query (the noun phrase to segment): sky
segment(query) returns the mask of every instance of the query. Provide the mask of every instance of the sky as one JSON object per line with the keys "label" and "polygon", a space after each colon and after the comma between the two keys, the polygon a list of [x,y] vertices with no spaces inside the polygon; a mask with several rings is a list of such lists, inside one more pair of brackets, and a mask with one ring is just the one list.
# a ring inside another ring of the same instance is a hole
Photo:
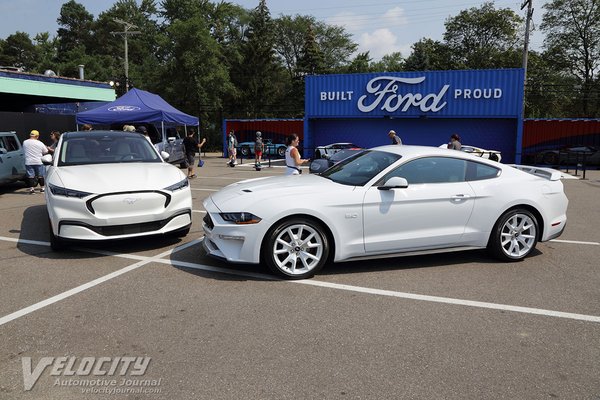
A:
{"label": "sky", "polygon": [[[474,7],[480,7],[483,1],[479,0],[295,0],[267,0],[267,5],[273,18],[283,15],[312,15],[318,20],[331,24],[343,26],[359,46],[359,52],[369,51],[372,60],[378,60],[384,55],[399,51],[406,58],[410,53],[412,44],[425,37],[442,41],[444,30],[444,23],[447,18],[457,15],[460,11]],[[51,36],[55,35],[58,28],[57,19],[64,0],[0,0],[0,39],[19,31],[29,33],[32,38],[39,32],[49,32]],[[531,37],[530,49],[541,50],[543,42],[543,35],[538,28],[542,18],[542,0],[532,0],[534,8],[534,31]],[[100,13],[109,9],[117,0],[76,0],[97,18]],[[524,18],[526,10],[520,10],[523,0],[494,0],[495,8],[510,8]],[[256,8],[258,0],[228,0],[248,9]]]}

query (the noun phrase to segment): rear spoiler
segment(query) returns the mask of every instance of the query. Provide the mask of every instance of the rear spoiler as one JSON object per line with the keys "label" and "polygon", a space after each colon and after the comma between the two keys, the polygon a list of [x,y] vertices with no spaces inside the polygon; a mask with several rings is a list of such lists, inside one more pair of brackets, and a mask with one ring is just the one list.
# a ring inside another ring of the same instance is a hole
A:
{"label": "rear spoiler", "polygon": [[560,180],[563,177],[562,172],[551,168],[547,168],[531,166],[524,165],[508,164],[510,166],[517,169],[552,181]]}

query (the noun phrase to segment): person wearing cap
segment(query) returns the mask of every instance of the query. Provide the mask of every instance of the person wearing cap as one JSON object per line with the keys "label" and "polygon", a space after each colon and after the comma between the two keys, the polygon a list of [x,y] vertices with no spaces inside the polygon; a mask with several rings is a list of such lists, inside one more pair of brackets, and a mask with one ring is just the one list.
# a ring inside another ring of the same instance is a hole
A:
{"label": "person wearing cap", "polygon": [[48,148],[39,139],[39,132],[33,129],[30,133],[30,138],[23,142],[23,149],[25,157],[25,162],[27,182],[29,189],[29,193],[33,194],[38,183],[41,185],[40,192],[44,192],[44,184],[45,168],[41,160],[42,156],[49,153]]}
{"label": "person wearing cap", "polygon": [[254,146],[255,160],[255,167],[260,169],[262,160],[262,156],[264,149],[264,144],[262,138],[262,133],[259,131],[256,132],[256,137]]}
{"label": "person wearing cap", "polygon": [[399,136],[398,137],[396,133],[394,130],[390,130],[388,134],[388,136],[391,140],[392,141],[391,144],[396,145],[402,145],[402,141]]}

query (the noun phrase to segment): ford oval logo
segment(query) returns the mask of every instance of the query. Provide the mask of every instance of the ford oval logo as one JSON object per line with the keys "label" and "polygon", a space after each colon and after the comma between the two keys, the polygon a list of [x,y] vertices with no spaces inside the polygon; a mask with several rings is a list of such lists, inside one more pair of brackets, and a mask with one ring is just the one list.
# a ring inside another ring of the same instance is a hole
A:
{"label": "ford oval logo", "polygon": [[136,111],[140,110],[140,107],[136,106],[123,105],[119,106],[116,106],[110,107],[109,106],[108,111],[123,112]]}

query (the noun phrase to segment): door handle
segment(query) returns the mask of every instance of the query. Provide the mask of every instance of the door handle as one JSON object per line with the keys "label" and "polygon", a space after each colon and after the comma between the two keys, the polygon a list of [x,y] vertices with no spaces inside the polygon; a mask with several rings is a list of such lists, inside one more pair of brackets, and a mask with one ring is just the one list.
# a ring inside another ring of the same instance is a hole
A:
{"label": "door handle", "polygon": [[467,199],[471,197],[470,195],[462,194],[452,195],[451,198],[453,200],[463,200]]}

